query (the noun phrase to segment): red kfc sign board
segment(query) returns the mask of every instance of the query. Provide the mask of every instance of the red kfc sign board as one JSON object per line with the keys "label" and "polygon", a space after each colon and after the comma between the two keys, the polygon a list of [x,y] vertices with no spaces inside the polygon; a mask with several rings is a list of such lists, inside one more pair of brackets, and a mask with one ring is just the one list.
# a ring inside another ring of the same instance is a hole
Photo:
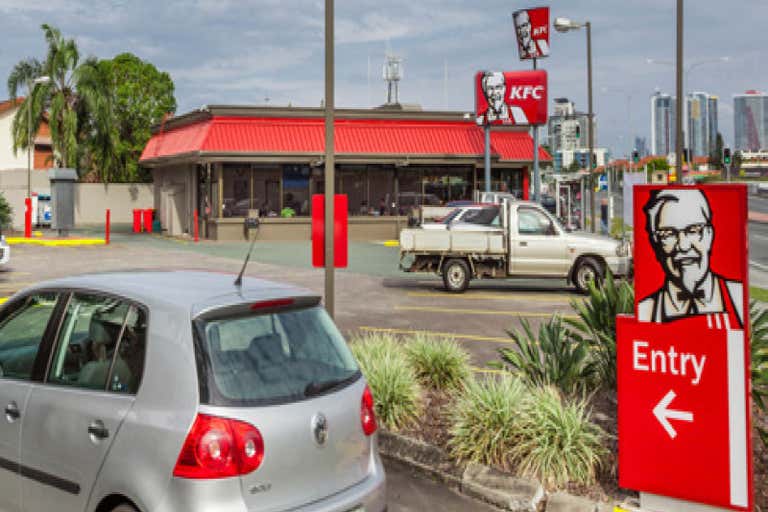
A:
{"label": "red kfc sign board", "polygon": [[619,486],[738,511],[752,509],[752,479],[749,405],[749,374],[746,187],[738,185],[668,186],[634,186],[635,224],[634,252],[635,272],[636,316],[617,319],[617,358],[619,446]]}
{"label": "red kfc sign board", "polygon": [[550,31],[549,26],[549,7],[538,7],[540,8],[521,9],[513,13],[513,21],[517,38],[520,60],[535,59],[549,56],[549,35]]}
{"label": "red kfc sign board", "polygon": [[545,124],[547,120],[547,74],[543,69],[534,71],[506,72],[496,72],[482,71],[477,73],[475,77],[476,101],[476,115],[478,124],[527,125]]}

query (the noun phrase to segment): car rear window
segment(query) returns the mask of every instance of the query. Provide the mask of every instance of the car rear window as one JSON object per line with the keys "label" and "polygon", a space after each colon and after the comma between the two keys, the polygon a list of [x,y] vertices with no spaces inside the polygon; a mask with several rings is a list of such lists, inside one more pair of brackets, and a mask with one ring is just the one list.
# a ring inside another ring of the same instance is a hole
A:
{"label": "car rear window", "polygon": [[206,370],[207,402],[217,405],[231,405],[265,403],[281,403],[301,400],[338,389],[358,379],[360,372],[342,336],[331,319],[321,306],[262,314],[254,314],[218,319],[214,317],[198,323],[199,348],[203,351]]}

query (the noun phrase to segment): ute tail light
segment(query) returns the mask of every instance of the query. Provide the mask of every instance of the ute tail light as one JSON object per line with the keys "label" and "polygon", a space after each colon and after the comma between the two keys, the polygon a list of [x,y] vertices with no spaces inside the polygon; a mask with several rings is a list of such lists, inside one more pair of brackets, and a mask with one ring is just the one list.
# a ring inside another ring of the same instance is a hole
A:
{"label": "ute tail light", "polygon": [[369,436],[376,432],[377,428],[373,396],[367,384],[366,386],[361,399],[361,423],[363,431],[366,436]]}
{"label": "ute tail light", "polygon": [[256,427],[241,421],[202,414],[198,414],[192,427],[185,441],[173,472],[176,477],[195,479],[211,479],[238,476],[250,473],[258,468],[264,458],[264,445],[262,436]]}

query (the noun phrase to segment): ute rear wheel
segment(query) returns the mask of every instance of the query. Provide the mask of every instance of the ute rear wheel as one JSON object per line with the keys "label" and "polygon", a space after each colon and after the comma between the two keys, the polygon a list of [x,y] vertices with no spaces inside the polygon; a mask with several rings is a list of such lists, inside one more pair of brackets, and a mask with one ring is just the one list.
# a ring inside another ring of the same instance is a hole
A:
{"label": "ute rear wheel", "polygon": [[602,282],[603,276],[602,267],[598,261],[593,258],[588,257],[579,260],[574,270],[573,277],[573,282],[577,289],[582,293],[587,293],[589,289],[589,282],[594,281],[597,285]]}
{"label": "ute rear wheel", "polygon": [[461,259],[449,259],[443,266],[443,277],[444,285],[446,290],[455,293],[462,293],[468,288],[471,277],[469,267],[466,261]]}

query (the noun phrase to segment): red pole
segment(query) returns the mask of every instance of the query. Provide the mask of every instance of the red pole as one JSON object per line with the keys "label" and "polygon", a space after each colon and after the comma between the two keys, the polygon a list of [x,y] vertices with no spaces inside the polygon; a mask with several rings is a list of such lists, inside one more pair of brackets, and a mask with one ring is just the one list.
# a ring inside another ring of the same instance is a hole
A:
{"label": "red pole", "polygon": [[199,219],[198,211],[196,208],[193,215],[194,219],[194,224],[193,228],[194,232],[194,242],[199,242],[199,227],[198,223]]}
{"label": "red pole", "polygon": [[32,209],[31,206],[32,202],[30,196],[25,199],[25,227],[24,234],[25,238],[31,238]]}
{"label": "red pole", "polygon": [[110,209],[106,209],[106,219],[105,240],[105,244],[109,246],[110,240],[110,221],[111,213]]}

